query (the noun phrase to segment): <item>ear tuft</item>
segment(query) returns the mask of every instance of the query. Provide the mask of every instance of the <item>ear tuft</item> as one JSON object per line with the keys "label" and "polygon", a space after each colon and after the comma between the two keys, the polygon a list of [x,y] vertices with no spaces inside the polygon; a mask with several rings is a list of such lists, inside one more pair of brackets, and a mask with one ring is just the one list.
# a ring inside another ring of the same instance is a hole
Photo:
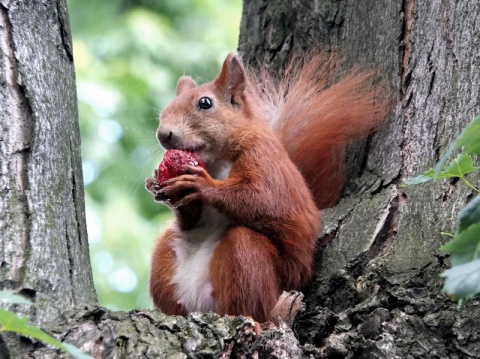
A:
{"label": "ear tuft", "polygon": [[238,97],[238,96],[242,95],[245,88],[246,82],[246,78],[245,71],[239,57],[231,53],[230,53],[224,61],[221,72],[215,81],[215,85],[225,94],[227,100],[234,102]]}
{"label": "ear tuft", "polygon": [[196,87],[196,83],[191,77],[187,76],[182,76],[179,80],[177,84],[176,91],[176,95],[178,96],[182,93],[187,90],[192,89]]}

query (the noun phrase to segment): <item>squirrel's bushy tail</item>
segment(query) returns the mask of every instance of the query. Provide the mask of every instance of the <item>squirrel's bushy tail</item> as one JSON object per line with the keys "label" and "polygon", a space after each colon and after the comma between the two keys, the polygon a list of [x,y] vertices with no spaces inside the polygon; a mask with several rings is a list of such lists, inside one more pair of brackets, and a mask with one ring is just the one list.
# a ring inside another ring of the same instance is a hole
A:
{"label": "squirrel's bushy tail", "polygon": [[374,72],[363,72],[359,70],[351,70],[346,76],[338,78],[340,65],[333,55],[318,54],[307,59],[291,61],[282,79],[276,80],[264,70],[259,76],[254,76],[262,103],[262,107],[271,126],[287,150],[291,159],[298,167],[304,176],[312,192],[318,208],[329,208],[337,202],[343,190],[345,179],[345,147],[350,141],[368,135],[386,115],[388,110],[385,102],[379,100],[378,90],[372,83]]}

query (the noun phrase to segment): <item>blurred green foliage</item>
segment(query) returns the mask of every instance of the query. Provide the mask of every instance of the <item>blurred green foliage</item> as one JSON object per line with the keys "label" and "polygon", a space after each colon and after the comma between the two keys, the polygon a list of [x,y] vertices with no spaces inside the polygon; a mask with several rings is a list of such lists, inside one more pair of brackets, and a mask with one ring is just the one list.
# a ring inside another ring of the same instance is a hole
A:
{"label": "blurred green foliage", "polygon": [[154,202],[151,195],[144,189],[144,179],[150,176],[161,160],[163,153],[155,138],[159,112],[174,96],[176,82],[181,75],[188,74],[200,83],[210,81],[219,70],[226,53],[236,51],[241,13],[241,0],[226,1],[216,0],[67,0],[72,31],[77,80],[88,230],[94,279],[100,303],[116,311],[152,307],[148,292],[148,276],[152,246],[156,237],[172,215],[167,208]]}

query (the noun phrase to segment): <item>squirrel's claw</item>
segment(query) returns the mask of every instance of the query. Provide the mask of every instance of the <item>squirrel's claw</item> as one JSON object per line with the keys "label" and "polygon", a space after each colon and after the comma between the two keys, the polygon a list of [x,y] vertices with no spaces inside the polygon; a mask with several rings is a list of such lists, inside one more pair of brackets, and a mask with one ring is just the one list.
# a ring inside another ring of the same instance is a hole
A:
{"label": "squirrel's claw", "polygon": [[205,177],[210,177],[207,171],[203,167],[199,166],[185,166],[186,172],[186,174],[196,175],[197,176],[207,178]]}
{"label": "squirrel's claw", "polygon": [[145,188],[150,192],[155,195],[156,194],[160,191],[161,187],[157,180],[154,178],[147,178],[145,184]]}

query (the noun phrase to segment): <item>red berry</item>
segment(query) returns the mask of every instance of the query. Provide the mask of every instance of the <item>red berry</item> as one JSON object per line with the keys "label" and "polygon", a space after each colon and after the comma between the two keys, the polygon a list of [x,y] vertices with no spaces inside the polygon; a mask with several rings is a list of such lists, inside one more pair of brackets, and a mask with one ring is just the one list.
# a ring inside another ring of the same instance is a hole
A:
{"label": "red berry", "polygon": [[159,183],[163,182],[171,178],[176,177],[182,175],[186,173],[186,166],[200,166],[205,168],[204,164],[200,161],[190,152],[183,151],[179,150],[169,150],[165,153],[164,157],[157,170],[156,178]]}
{"label": "red berry", "polygon": [[167,167],[163,161],[162,161],[159,166],[156,173],[156,178],[159,183],[164,181],[172,177]]}

